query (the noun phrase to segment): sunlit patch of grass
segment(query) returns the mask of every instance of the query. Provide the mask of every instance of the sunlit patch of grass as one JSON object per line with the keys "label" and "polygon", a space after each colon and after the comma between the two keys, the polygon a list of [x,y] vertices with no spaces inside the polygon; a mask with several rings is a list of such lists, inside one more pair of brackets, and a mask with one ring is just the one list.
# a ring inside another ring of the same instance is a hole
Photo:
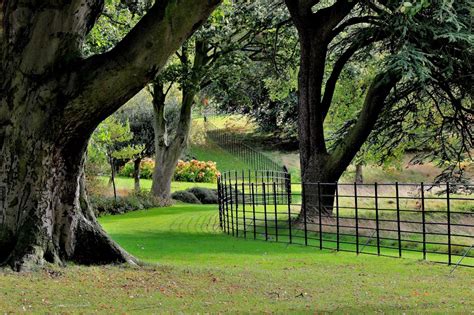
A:
{"label": "sunlit patch of grass", "polygon": [[448,313],[467,313],[474,309],[472,297],[474,284],[474,270],[459,267],[451,276],[449,267],[422,262],[412,259],[395,259],[316,250],[308,247],[239,239],[221,233],[218,228],[217,210],[215,206],[177,204],[172,207],[140,211],[118,216],[101,217],[101,223],[115,240],[137,257],[148,263],[146,267],[134,268],[118,266],[51,268],[28,274],[18,274],[8,271],[0,272],[0,310],[6,313],[30,312],[35,313],[145,313],[297,313],[333,312],[342,313]]}

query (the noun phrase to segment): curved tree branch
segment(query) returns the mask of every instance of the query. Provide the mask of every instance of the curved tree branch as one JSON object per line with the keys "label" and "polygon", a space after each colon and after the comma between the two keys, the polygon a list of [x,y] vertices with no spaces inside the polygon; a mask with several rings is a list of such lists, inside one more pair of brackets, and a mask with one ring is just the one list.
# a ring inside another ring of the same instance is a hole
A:
{"label": "curved tree branch", "polygon": [[327,173],[333,175],[332,177],[338,178],[347,167],[360,149],[363,144],[367,139],[372,131],[379,117],[383,110],[386,98],[389,96],[391,90],[394,88],[401,78],[401,74],[388,72],[382,72],[375,77],[367,93],[363,107],[356,122],[350,130],[344,139],[331,153],[325,168]]}
{"label": "curved tree branch", "polygon": [[85,132],[91,132],[99,122],[116,110],[149,82],[165,65],[168,59],[190,35],[194,31],[204,22],[215,7],[219,4],[221,0],[158,0],[151,9],[115,48],[104,54],[94,56],[83,61],[78,64],[76,73],[68,77],[66,84],[67,97],[71,99],[63,114],[79,124],[64,127],[67,134],[68,129],[83,128]]}
{"label": "curved tree branch", "polygon": [[332,71],[329,77],[326,82],[325,87],[324,94],[322,99],[321,106],[323,114],[323,118],[325,118],[328,112],[332,102],[336,86],[340,76],[345,66],[356,52],[361,49],[375,42],[382,40],[385,36],[381,31],[377,35],[368,37],[360,41],[356,41],[348,48],[344,52],[335,63]]}

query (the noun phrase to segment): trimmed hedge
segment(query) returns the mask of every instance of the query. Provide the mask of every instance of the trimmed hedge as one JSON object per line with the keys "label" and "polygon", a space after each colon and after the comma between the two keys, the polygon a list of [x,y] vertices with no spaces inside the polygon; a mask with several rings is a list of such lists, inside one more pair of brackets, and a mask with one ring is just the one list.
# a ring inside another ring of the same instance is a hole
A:
{"label": "trimmed hedge", "polygon": [[108,214],[114,215],[121,214],[138,210],[149,209],[147,208],[163,207],[171,205],[171,201],[162,199],[155,197],[150,194],[146,193],[141,193],[137,194],[133,194],[123,197],[117,197],[116,201],[114,197],[94,196],[90,196],[90,202],[96,216],[100,216]]}
{"label": "trimmed hedge", "polygon": [[176,200],[181,201],[186,203],[195,204],[201,204],[200,200],[192,193],[187,191],[177,191],[172,194],[172,198]]}
{"label": "trimmed hedge", "polygon": [[205,188],[195,187],[183,191],[179,191],[172,194],[172,198],[186,203],[197,204],[217,204],[218,202],[217,190],[209,189]]}

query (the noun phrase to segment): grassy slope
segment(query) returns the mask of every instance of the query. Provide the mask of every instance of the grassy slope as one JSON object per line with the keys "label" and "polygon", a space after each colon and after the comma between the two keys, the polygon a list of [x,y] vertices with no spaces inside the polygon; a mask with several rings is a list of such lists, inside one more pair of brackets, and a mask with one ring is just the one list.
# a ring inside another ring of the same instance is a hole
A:
{"label": "grassy slope", "polygon": [[0,310],[7,312],[76,312],[89,313],[93,311],[150,313],[155,312],[236,312],[240,311],[294,313],[334,312],[349,313],[386,312],[393,313],[408,312],[467,313],[474,309],[474,270],[460,267],[453,275],[449,275],[450,268],[406,259],[394,259],[315,250],[303,247],[237,239],[218,233],[215,206],[195,206],[178,204],[173,207],[136,212],[121,216],[102,217],[101,222],[107,231],[129,251],[145,261],[161,264],[140,269],[113,267],[76,267],[19,275],[8,272],[0,273]]}
{"label": "grassy slope", "polygon": [[[287,166],[292,176],[293,182],[301,182],[300,176],[299,155],[297,151],[292,152],[272,150],[265,144],[265,139],[268,140],[268,135],[261,134],[256,132],[256,125],[244,116],[233,115],[229,116],[220,116],[208,118],[214,125],[220,128],[225,128],[230,130],[241,136],[243,140],[251,144],[279,163]],[[377,165],[372,165],[364,166],[363,170],[364,180],[367,184],[376,182],[383,183],[400,182],[404,183],[415,182],[432,182],[436,176],[440,174],[441,170],[432,163],[427,163],[423,165],[410,165],[409,163],[411,156],[407,155],[401,163],[400,168],[392,167],[383,168]],[[236,161],[215,144],[206,144],[202,134],[203,126],[202,119],[197,118],[193,120],[193,131],[194,137],[191,138],[191,144],[190,153],[199,159],[206,160],[210,159],[218,161],[218,166],[222,164],[222,169],[243,169],[247,168],[242,162]],[[351,165],[343,175],[340,182],[350,183],[354,181],[355,172],[355,168]],[[472,179],[474,175],[474,168],[472,165],[468,170],[468,174]],[[233,164],[229,166],[229,161]]]}

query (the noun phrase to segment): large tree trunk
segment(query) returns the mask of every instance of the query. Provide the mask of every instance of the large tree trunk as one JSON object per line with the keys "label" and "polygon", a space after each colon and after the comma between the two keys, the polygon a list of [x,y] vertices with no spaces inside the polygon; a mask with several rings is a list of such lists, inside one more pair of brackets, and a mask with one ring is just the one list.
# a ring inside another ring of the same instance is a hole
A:
{"label": "large tree trunk", "polygon": [[158,1],[118,45],[107,53],[85,59],[81,58],[81,44],[102,11],[104,1],[99,0],[31,1],[0,0],[0,260],[18,270],[48,262],[59,263],[69,261],[85,264],[99,264],[117,262],[134,262],[133,258],[110,239],[97,222],[88,202],[84,185],[83,159],[89,137],[98,124],[139,91],[165,64],[168,58],[207,17],[219,1],[209,0]]}
{"label": "large tree trunk", "polygon": [[322,33],[312,30],[300,31],[301,62],[299,78],[299,128],[300,150],[300,162],[302,175],[305,213],[310,218],[318,217],[320,211],[325,214],[331,214],[334,201],[335,186],[331,184],[338,180],[344,169],[342,165],[340,171],[329,173],[325,166],[330,158],[327,149],[324,134],[324,123],[325,113],[321,101],[321,93],[327,49]]}
{"label": "large tree trunk", "polygon": [[[89,264],[133,261],[134,260],[109,238],[97,222],[88,202],[84,185],[83,157],[88,138],[83,136],[75,137],[65,142],[58,135],[48,131],[47,118],[36,110],[28,119],[23,113],[11,117],[9,126],[4,129],[0,144],[2,148],[2,158],[0,162],[0,186],[6,191],[5,198],[0,204],[0,261],[8,264],[18,270],[47,262],[58,263],[70,260],[80,263]],[[35,119],[36,124],[31,124],[31,118]]]}
{"label": "large tree trunk", "polygon": [[155,166],[153,175],[152,192],[154,196],[165,199],[171,199],[171,183],[173,178],[177,163],[187,145],[188,138],[191,125],[191,119],[192,107],[194,100],[195,92],[184,88],[183,91],[183,97],[177,129],[172,137],[168,133],[168,128],[165,116],[165,96],[163,92],[163,87],[159,84],[155,84],[154,89],[154,96],[153,100],[154,108],[155,148]]}
{"label": "large tree trunk", "polygon": [[324,81],[328,48],[334,36],[334,30],[351,11],[357,2],[340,0],[323,9],[313,12],[315,1],[285,0],[298,32],[301,50],[299,79],[298,83],[299,95],[298,107],[299,111],[299,126],[300,158],[303,186],[303,206],[300,219],[304,213],[310,219],[318,217],[320,213],[331,216],[335,197],[336,182],[350,163],[368,137],[382,111],[385,99],[400,77],[389,73],[382,73],[376,76],[367,93],[364,105],[357,121],[348,133],[346,138],[341,141],[332,152],[328,152],[324,132],[324,122],[329,110],[337,81],[342,70],[353,54],[357,51],[358,47],[348,49],[336,62],[328,81]]}

